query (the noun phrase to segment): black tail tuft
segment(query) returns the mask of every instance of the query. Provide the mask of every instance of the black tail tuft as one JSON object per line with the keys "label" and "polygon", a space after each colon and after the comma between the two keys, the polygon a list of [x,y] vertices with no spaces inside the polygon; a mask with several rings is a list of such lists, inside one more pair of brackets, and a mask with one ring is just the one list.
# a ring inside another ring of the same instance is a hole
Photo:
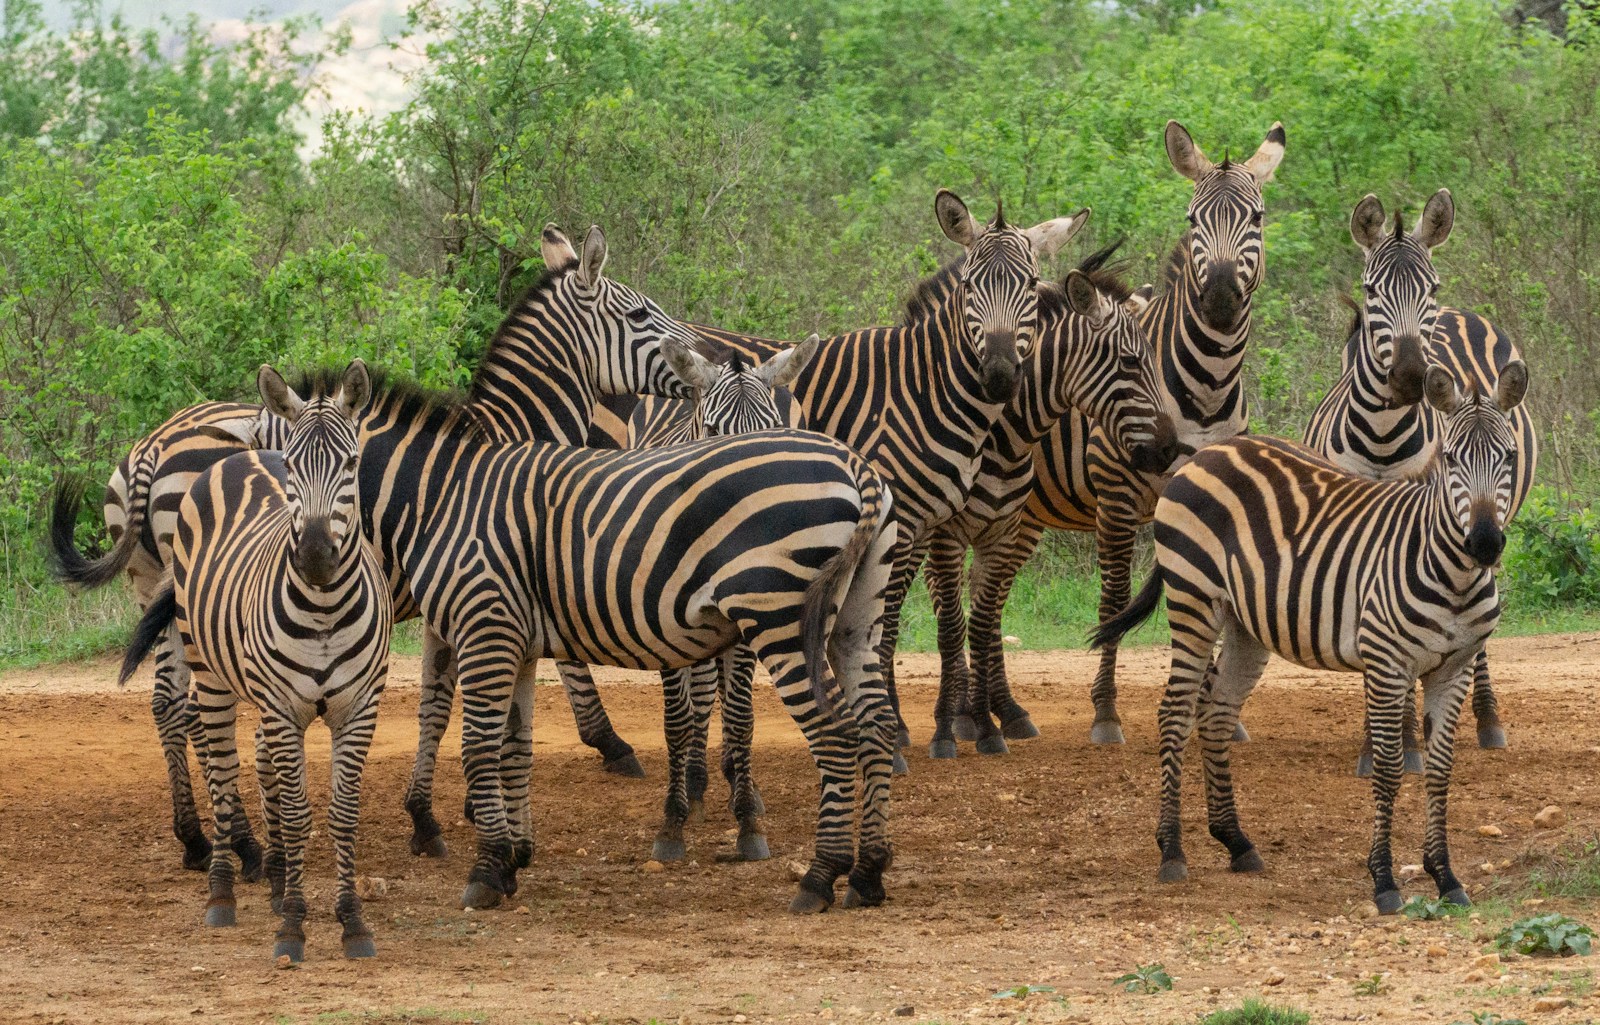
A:
{"label": "black tail tuft", "polygon": [[166,633],[176,615],[175,589],[169,583],[149,605],[136,627],[125,654],[118,680],[119,686],[123,686],[155,645]]}
{"label": "black tail tuft", "polygon": [[1091,650],[1096,650],[1117,646],[1124,636],[1146,620],[1155,610],[1160,600],[1164,587],[1164,581],[1159,565],[1152,570],[1145,584],[1127,607],[1099,625],[1089,636]]}
{"label": "black tail tuft", "polygon": [[76,547],[75,530],[84,494],[84,484],[80,481],[68,478],[57,482],[52,498],[46,554],[52,575],[60,582],[76,590],[98,588],[116,578],[127,565],[138,542],[136,524],[130,521],[128,528],[110,551],[95,559],[86,558]]}

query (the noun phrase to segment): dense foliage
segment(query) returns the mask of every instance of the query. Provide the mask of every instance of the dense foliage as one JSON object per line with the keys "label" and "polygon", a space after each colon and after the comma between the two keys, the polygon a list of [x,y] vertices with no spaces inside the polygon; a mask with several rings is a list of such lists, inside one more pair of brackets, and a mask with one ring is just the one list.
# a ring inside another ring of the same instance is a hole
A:
{"label": "dense foliage", "polygon": [[[420,0],[396,45],[426,53],[407,108],[387,118],[338,113],[309,141],[298,134],[319,63],[346,42],[303,25],[263,26],[224,46],[193,21],[139,33],[88,8],[70,34],[51,34],[27,3],[8,0],[0,40],[0,536],[6,557],[0,604],[21,602],[41,581],[34,545],[48,481],[65,470],[103,476],[132,440],[190,401],[248,395],[256,364],[365,356],[443,384],[464,380],[507,301],[538,269],[538,231],[545,221],[607,229],[614,273],[690,319],[786,337],[892,319],[910,283],[950,253],[930,215],[933,189],[952,186],[984,212],[998,195],[1012,220],[1035,221],[1089,204],[1096,209],[1086,246],[1126,234],[1136,273],[1149,280],[1182,225],[1188,184],[1169,169],[1160,139],[1167,118],[1182,119],[1208,154],[1249,154],[1275,119],[1287,125],[1288,155],[1268,191],[1268,269],[1248,368],[1258,428],[1294,436],[1335,374],[1346,318],[1337,301],[1360,269],[1347,229],[1350,208],[1367,191],[1413,212],[1440,185],[1457,197],[1456,234],[1437,252],[1447,302],[1489,314],[1522,345],[1535,375],[1531,404],[1545,438],[1539,523],[1555,522],[1590,489],[1600,455],[1600,272],[1600,14],[1573,4],[1560,40],[1479,0],[1231,0],[1104,5],[1086,0],[707,0],[664,4],[647,0]],[[1600,588],[1530,567],[1531,600],[1593,599]]]}

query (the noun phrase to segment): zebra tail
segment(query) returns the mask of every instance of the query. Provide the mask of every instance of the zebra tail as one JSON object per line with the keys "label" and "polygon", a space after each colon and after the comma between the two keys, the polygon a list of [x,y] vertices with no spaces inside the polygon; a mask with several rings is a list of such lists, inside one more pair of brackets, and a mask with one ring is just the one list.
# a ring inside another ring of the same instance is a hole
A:
{"label": "zebra tail", "polygon": [[134,632],[124,656],[118,679],[118,686],[123,686],[156,644],[166,633],[175,618],[177,609],[174,586],[169,582],[146,609]]}
{"label": "zebra tail", "polygon": [[1125,635],[1145,621],[1156,609],[1164,589],[1164,578],[1159,566],[1153,568],[1145,584],[1127,607],[1099,625],[1089,636],[1090,649],[1095,650],[1117,646]]}
{"label": "zebra tail", "polygon": [[110,551],[94,559],[87,558],[76,548],[75,529],[84,493],[84,483],[69,478],[59,481],[53,493],[48,540],[47,556],[52,577],[75,591],[92,590],[107,584],[123,572],[137,548],[146,522],[151,468],[148,460],[141,460],[133,468],[128,488],[127,521],[124,531]]}
{"label": "zebra tail", "polygon": [[826,650],[829,637],[828,623],[835,610],[834,599],[854,574],[882,527],[883,503],[883,485],[871,475],[864,475],[859,484],[862,502],[855,530],[848,543],[827,562],[805,591],[802,607],[801,626],[802,651],[805,657],[814,701],[830,720],[837,721],[842,713],[828,687],[828,679]]}

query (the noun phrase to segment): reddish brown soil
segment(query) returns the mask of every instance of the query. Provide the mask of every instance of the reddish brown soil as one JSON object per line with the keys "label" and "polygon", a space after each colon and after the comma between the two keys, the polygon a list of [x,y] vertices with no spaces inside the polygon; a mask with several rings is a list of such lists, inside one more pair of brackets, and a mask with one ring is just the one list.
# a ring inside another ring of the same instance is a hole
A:
{"label": "reddish brown soil", "polygon": [[[273,929],[263,886],[242,888],[237,930],[203,929],[204,878],[181,870],[146,689],[115,690],[109,661],[9,674],[0,684],[0,1020],[39,1022],[302,1021],[412,1022],[889,1020],[897,1007],[911,1019],[1184,1023],[1253,995],[1309,1009],[1317,1021],[1454,1022],[1480,1010],[1552,1023],[1589,1020],[1593,960],[1514,961],[1467,982],[1487,935],[1523,908],[1490,905],[1478,921],[1365,920],[1370,788],[1351,776],[1359,711],[1359,678],[1302,672],[1276,662],[1245,712],[1254,739],[1234,759],[1244,821],[1268,862],[1262,877],[1231,877],[1222,850],[1206,837],[1196,774],[1185,805],[1192,881],[1176,888],[1156,884],[1154,711],[1165,654],[1149,649],[1124,654],[1122,704],[1129,743],[1113,750],[1088,745],[1090,657],[1077,653],[1014,653],[1018,690],[1044,734],[1002,756],[933,763],[924,756],[937,662],[926,655],[902,659],[905,706],[918,741],[910,776],[895,781],[892,822],[897,852],[885,908],[789,917],[790,862],[808,857],[817,780],[799,734],[768,691],[761,694],[756,756],[774,859],[757,865],[716,864],[715,853],[729,841],[720,780],[713,783],[710,820],[691,831],[689,865],[644,872],[657,821],[664,765],[659,689],[644,676],[605,676],[608,708],[652,775],[645,782],[608,776],[578,743],[558,687],[539,688],[534,795],[539,851],[512,906],[485,914],[456,911],[473,836],[461,817],[456,731],[448,736],[437,798],[452,854],[442,863],[411,858],[401,800],[413,750],[417,660],[397,659],[366,781],[360,871],[388,880],[388,897],[367,905],[381,955],[374,962],[345,962],[331,916],[332,858],[323,832],[312,841],[307,961],[297,971],[277,971],[270,956]],[[1452,803],[1454,859],[1469,888],[1510,893],[1544,854],[1597,832],[1600,634],[1501,641],[1491,646],[1512,748],[1482,753],[1464,730]],[[1401,796],[1396,848],[1403,863],[1420,861],[1421,795],[1414,778]],[[1177,981],[1171,993],[1126,994],[1110,980],[1137,965],[1161,961]],[[326,806],[326,733],[314,727],[313,794]],[[1564,829],[1535,830],[1532,815],[1552,802],[1568,813]],[[1593,903],[1553,899],[1542,907],[1600,921]],[[1361,996],[1355,982],[1386,971],[1387,993]],[[1535,1014],[1539,994],[1573,998],[1572,1008]],[[1016,985],[1052,988],[1017,1000],[992,996]],[[1432,894],[1426,877],[1406,884],[1407,893]]]}

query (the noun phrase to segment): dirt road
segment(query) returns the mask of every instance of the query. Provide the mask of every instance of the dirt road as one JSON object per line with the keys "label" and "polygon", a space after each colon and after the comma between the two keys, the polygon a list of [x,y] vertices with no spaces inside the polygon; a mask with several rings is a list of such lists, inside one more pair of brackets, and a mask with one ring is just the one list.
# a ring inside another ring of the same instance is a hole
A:
{"label": "dirt road", "polygon": [[[417,660],[397,658],[366,779],[360,871],[387,880],[388,896],[367,906],[381,956],[374,962],[344,962],[331,916],[332,858],[324,831],[312,841],[307,961],[297,971],[276,970],[264,886],[242,887],[237,930],[203,929],[204,877],[181,871],[144,677],[117,693],[110,661],[8,674],[0,683],[0,1020],[48,1022],[294,1021],[429,1022],[975,1020],[1185,1023],[1254,995],[1312,1010],[1316,1021],[1467,1022],[1474,1010],[1555,1023],[1600,1017],[1589,960],[1519,961],[1473,971],[1489,933],[1529,910],[1500,898],[1477,921],[1366,920],[1370,788],[1353,777],[1360,680],[1274,666],[1244,712],[1254,740],[1234,758],[1244,823],[1268,862],[1261,877],[1231,877],[1223,850],[1206,837],[1195,757],[1185,812],[1192,881],[1176,888],[1156,884],[1154,714],[1165,653],[1150,648],[1124,654],[1122,701],[1128,744],[1111,750],[1088,745],[1090,656],[1068,652],[1014,653],[1014,679],[1044,736],[1012,745],[1011,755],[930,763],[919,746],[893,797],[894,864],[885,908],[790,918],[790,861],[808,858],[817,780],[800,736],[767,689],[759,694],[756,764],[774,859],[755,865],[716,864],[715,852],[731,843],[720,780],[713,780],[709,821],[690,830],[690,864],[644,872],[659,814],[664,766],[659,687],[646,676],[602,675],[608,709],[652,776],[644,781],[608,777],[579,743],[557,686],[538,688],[534,793],[538,854],[510,908],[470,914],[455,909],[473,843],[461,809],[456,728],[447,738],[437,801],[452,853],[444,862],[412,859],[401,801],[414,744]],[[1595,712],[1600,634],[1507,640],[1491,646],[1512,748],[1481,753],[1463,730],[1451,811],[1455,864],[1470,889],[1512,895],[1549,852],[1593,836],[1600,821],[1600,718]],[[899,673],[915,738],[926,743],[938,665],[932,656],[909,656]],[[1395,843],[1400,863],[1420,862],[1421,789],[1412,778],[1401,797]],[[1130,995],[1110,981],[1138,965],[1160,962],[1177,981],[1170,992]],[[326,807],[326,732],[312,730],[314,803]],[[1600,923],[1594,902],[1553,899],[1541,906]],[[1531,817],[1548,803],[1565,809],[1563,829],[1535,830]],[[1539,997],[1572,999],[1572,1007],[1536,1014]],[[1017,986],[1035,987],[1026,997],[994,997]],[[1432,896],[1425,876],[1404,889]]]}

